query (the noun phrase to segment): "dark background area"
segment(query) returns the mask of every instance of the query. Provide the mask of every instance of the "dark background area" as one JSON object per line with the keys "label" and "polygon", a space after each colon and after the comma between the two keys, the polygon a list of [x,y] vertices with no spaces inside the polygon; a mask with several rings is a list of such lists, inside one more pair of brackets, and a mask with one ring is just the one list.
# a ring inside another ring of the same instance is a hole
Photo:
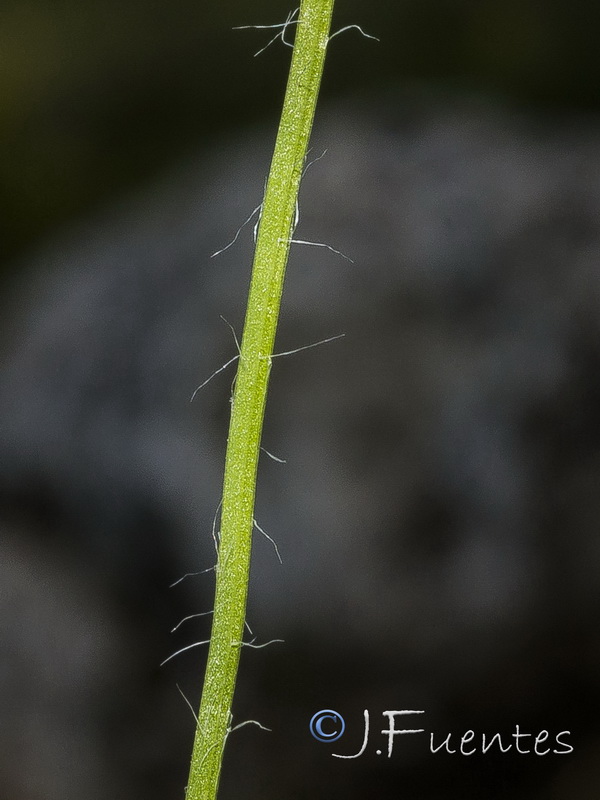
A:
{"label": "dark background area", "polygon": [[[280,545],[283,566],[262,536],[255,539],[248,618],[258,642],[282,637],[286,643],[243,654],[234,720],[259,719],[272,733],[246,726],[228,740],[221,798],[408,798],[412,800],[592,800],[600,787],[599,497],[600,473],[600,162],[598,6],[589,2],[412,2],[365,4],[338,1],[334,28],[357,22],[381,43],[348,32],[331,43],[313,146],[315,156],[329,150],[303,181],[300,236],[341,249],[354,265],[320,248],[292,248],[277,349],[288,350],[343,332],[346,339],[274,363],[264,444],[288,463],[261,462],[256,518]],[[0,209],[3,280],[0,404],[0,800],[164,800],[183,796],[194,722],[177,686],[197,706],[205,653],[197,647],[159,668],[166,656],[209,633],[206,616],[171,630],[185,616],[211,608],[213,584],[210,572],[169,588],[175,578],[214,563],[211,529],[220,492],[232,375],[220,375],[190,404],[192,389],[236,352],[226,319],[240,332],[253,244],[247,227],[234,248],[211,260],[260,200],[291,52],[279,43],[254,60],[270,31],[231,31],[232,26],[281,22],[291,8],[278,3],[5,2],[1,10]],[[437,734],[532,732],[569,730],[573,755],[430,756],[426,739],[398,742],[393,759],[378,758],[384,709],[425,708],[424,728]],[[332,748],[311,738],[307,721],[322,707],[343,713],[349,732]],[[363,708],[371,710],[371,744],[362,758],[342,763],[329,755],[359,750]]]}
{"label": "dark background area", "polygon": [[[231,31],[237,25],[282,22],[290,9],[279,0],[254,2],[133,2],[75,2],[71,0],[7,2],[0,8],[0,50],[2,57],[0,120],[0,218],[3,261],[35,243],[43,234],[151,177],[205,144],[217,142],[231,131],[266,117],[275,125],[286,74],[288,50],[275,46],[254,61],[252,55],[267,39],[269,31]],[[345,0],[336,7],[335,26],[356,23],[382,39],[379,44],[361,39],[355,31],[338,38],[329,53],[323,97],[415,81],[433,81],[442,86],[472,88],[534,107],[597,108],[600,73],[597,56],[598,6],[588,0],[518,0],[430,0],[364,4],[354,0]]]}

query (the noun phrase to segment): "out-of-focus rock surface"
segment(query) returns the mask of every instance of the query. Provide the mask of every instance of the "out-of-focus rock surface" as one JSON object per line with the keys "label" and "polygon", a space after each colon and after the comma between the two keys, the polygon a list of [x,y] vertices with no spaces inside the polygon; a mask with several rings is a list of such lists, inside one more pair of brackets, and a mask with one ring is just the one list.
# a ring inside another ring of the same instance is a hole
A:
{"label": "out-of-focus rock surface", "polygon": [[[598,772],[600,420],[600,121],[588,117],[534,117],[473,99],[394,94],[323,110],[314,138],[312,158],[327,152],[304,176],[297,239],[328,244],[353,258],[353,264],[325,248],[294,245],[288,272],[277,347],[283,352],[344,332],[344,339],[274,361],[263,443],[284,465],[263,457],[256,518],[278,544],[284,563],[257,533],[247,619],[258,642],[280,637],[286,643],[243,654],[235,719],[258,718],[272,733],[245,726],[228,743],[222,798],[336,797],[478,798],[591,799],[600,781]],[[16,800],[182,797],[194,721],[175,684],[196,704],[205,655],[199,647],[158,668],[178,648],[207,636],[210,618],[190,619],[172,635],[168,632],[185,615],[211,609],[212,573],[170,582],[214,563],[211,529],[219,497],[233,371],[219,375],[189,403],[194,388],[236,352],[222,314],[240,333],[251,260],[252,224],[231,248],[212,259],[260,201],[272,135],[258,130],[185,166],[140,198],[87,223],[33,257],[5,305],[0,412],[1,583],[0,694],[0,796]],[[426,737],[397,737],[393,758],[378,757],[384,709],[423,708],[426,731],[494,733],[571,731],[569,755],[431,755]],[[345,716],[349,732],[334,746],[318,743],[308,733],[308,720],[320,708],[334,708]],[[359,750],[364,708],[372,712],[372,742],[363,757],[345,762],[329,755]]]}

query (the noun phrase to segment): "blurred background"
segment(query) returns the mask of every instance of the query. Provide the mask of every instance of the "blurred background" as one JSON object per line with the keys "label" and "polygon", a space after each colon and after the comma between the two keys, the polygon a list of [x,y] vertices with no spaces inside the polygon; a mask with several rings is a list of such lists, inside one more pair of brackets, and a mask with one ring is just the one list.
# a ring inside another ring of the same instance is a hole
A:
{"label": "blurred background", "polygon": [[[231,31],[235,25],[276,23],[286,18],[289,8],[279,0],[259,0],[252,4],[233,0],[227,3],[156,0],[150,4],[140,2],[7,0],[0,10],[0,51],[2,55],[0,121],[1,166],[0,211],[3,260],[32,244],[55,227],[156,174],[188,153],[265,117],[275,124],[286,75],[288,50],[275,47],[255,61],[250,56],[266,42],[264,31]],[[336,26],[357,23],[381,37],[381,44],[361,40],[356,33],[344,34],[330,51],[323,94],[326,99],[344,92],[368,91],[411,81],[430,81],[442,86],[473,88],[534,107],[597,108],[599,70],[596,35],[600,11],[588,0],[548,0],[542,4],[529,0],[430,0],[364,4],[347,0],[336,9]]]}
{"label": "blurred background", "polygon": [[[234,722],[256,718],[273,732],[247,725],[228,740],[221,798],[404,797],[419,800],[596,798],[600,784],[599,683],[600,517],[600,135],[596,7],[584,0],[370,3],[347,1],[336,9],[334,28],[359,23],[379,44],[347,31],[330,48],[311,156],[322,156],[303,181],[299,238],[327,243],[351,257],[353,264],[320,247],[292,250],[277,348],[283,352],[344,332],[346,338],[275,362],[263,444],[285,464],[263,457],[256,516],[282,552],[282,566],[266,538],[256,537],[248,616],[257,643],[280,638],[286,642],[243,654]],[[291,9],[280,2],[239,3],[35,2],[4,3],[0,11],[0,205],[3,332],[0,349],[0,800],[183,798],[195,721],[181,693],[197,706],[206,653],[197,647],[160,666],[176,650],[207,637],[211,617],[182,618],[211,609],[213,573],[175,580],[214,564],[212,531],[219,500],[233,373],[218,376],[190,403],[193,389],[236,352],[223,315],[240,334],[251,259],[251,225],[233,246],[214,260],[261,198],[291,53],[278,42],[254,60],[271,33],[232,27],[282,22]],[[517,726],[534,736],[547,729],[551,748],[562,730],[572,754],[429,754],[427,735],[502,734],[506,746]],[[384,709],[424,709],[421,737],[397,737],[393,758],[385,758]],[[330,707],[344,716],[348,731],[334,746],[317,742],[307,728],[313,713]],[[361,748],[364,708],[372,715],[368,751],[355,761],[331,758]]]}

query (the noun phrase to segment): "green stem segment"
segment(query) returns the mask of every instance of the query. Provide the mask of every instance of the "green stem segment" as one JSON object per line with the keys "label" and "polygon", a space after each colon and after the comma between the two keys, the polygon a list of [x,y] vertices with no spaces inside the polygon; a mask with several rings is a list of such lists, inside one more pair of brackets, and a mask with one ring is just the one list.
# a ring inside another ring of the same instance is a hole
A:
{"label": "green stem segment", "polygon": [[286,94],[264,200],[255,253],[248,303],[232,409],[224,477],[219,554],[216,570],[216,593],[210,647],[185,800],[216,800],[224,746],[231,719],[231,710],[245,621],[257,470],[268,382],[285,272],[294,225],[297,197],[313,121],[329,36],[334,0],[302,0]]}

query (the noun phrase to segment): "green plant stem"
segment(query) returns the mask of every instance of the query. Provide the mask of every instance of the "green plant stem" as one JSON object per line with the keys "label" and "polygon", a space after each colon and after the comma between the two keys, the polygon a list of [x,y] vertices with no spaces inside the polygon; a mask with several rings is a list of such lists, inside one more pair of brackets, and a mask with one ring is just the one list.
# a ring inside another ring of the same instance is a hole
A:
{"label": "green plant stem", "polygon": [[185,800],[212,800],[216,799],[225,742],[232,718],[231,711],[245,621],[257,470],[268,382],[285,272],[294,225],[297,198],[316,105],[328,40],[334,0],[302,0],[286,94],[262,209],[255,254],[229,430],[224,479],[219,552],[216,568],[216,591],[211,639]]}

